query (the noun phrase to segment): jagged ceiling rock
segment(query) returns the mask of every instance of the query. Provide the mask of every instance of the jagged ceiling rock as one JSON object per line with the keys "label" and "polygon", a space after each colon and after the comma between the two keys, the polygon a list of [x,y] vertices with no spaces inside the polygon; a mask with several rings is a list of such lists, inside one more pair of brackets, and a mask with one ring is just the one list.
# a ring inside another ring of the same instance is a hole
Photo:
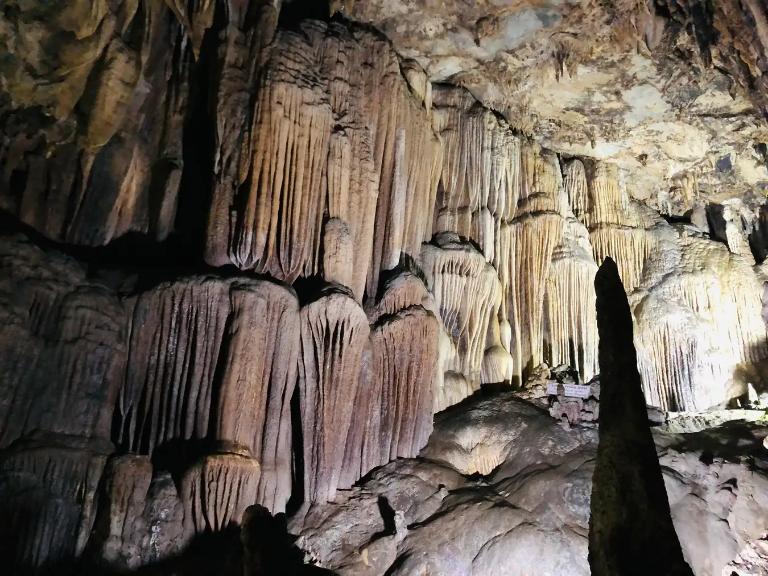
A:
{"label": "jagged ceiling rock", "polygon": [[708,199],[743,195],[755,201],[768,184],[768,171],[762,151],[768,135],[765,122],[766,10],[759,2],[740,3],[730,0],[712,3],[683,0],[601,2],[597,0],[491,1],[466,2],[458,0],[440,2],[375,0],[345,4],[343,13],[376,26],[390,38],[400,54],[420,62],[432,82],[449,81],[466,87],[485,105],[501,114],[511,125],[559,152],[611,160],[626,170],[632,195],[656,202],[671,195],[684,205],[680,197],[685,186],[696,185]]}

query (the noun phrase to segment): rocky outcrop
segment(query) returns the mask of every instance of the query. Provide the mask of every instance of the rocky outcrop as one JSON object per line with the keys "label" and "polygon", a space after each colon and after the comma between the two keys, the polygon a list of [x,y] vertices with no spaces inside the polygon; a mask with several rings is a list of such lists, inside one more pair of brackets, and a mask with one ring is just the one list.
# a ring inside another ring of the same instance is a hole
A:
{"label": "rocky outcrop", "polygon": [[[597,446],[597,431],[575,425],[568,431],[541,410],[507,392],[477,397],[437,416],[434,434],[419,458],[398,460],[376,470],[358,486],[338,494],[335,503],[314,505],[304,517],[292,519],[289,529],[300,536],[296,542],[315,563],[342,574],[408,574],[428,569],[447,575],[472,573],[524,575],[544,570],[551,574],[590,574],[588,555],[590,499]],[[739,425],[675,435],[655,428],[654,435],[675,529],[685,556],[696,576],[718,576],[743,546],[760,538],[767,501],[761,495],[766,477],[760,445],[763,431]],[[735,432],[743,442],[740,448],[728,442]],[[465,518],[471,518],[472,530],[466,530]]]}
{"label": "rocky outcrop", "polygon": [[132,231],[161,241],[173,230],[183,166],[182,133],[186,113],[192,60],[181,23],[162,2],[69,2],[64,8],[38,4],[32,7],[13,2],[4,14],[0,38],[9,51],[0,71],[3,77],[2,132],[6,137],[0,148],[0,206],[51,238],[77,244],[101,245]]}
{"label": "rocky outcrop", "polygon": [[592,481],[591,512],[589,524],[589,563],[593,575],[662,573],[693,575],[684,559],[671,517],[669,504],[648,421],[634,346],[631,313],[617,265],[610,259],[606,259],[598,270],[595,280],[598,328],[600,334],[599,357],[601,380],[601,413],[597,459]]}

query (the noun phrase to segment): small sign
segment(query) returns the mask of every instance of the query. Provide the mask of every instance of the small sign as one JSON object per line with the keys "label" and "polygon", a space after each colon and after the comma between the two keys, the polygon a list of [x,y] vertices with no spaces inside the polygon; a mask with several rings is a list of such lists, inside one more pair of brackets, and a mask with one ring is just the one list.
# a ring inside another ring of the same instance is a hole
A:
{"label": "small sign", "polygon": [[567,396],[581,398],[585,399],[589,398],[590,394],[590,386],[577,385],[571,384],[563,384],[566,397]]}
{"label": "small sign", "polygon": [[571,384],[560,384],[552,382],[547,384],[547,395],[559,395],[559,387],[562,386],[564,395],[568,397],[572,397],[586,399],[590,397],[590,387],[588,386]]}
{"label": "small sign", "polygon": [[548,384],[547,382],[547,390],[546,388],[547,395],[558,395],[558,384],[553,382],[549,382]]}

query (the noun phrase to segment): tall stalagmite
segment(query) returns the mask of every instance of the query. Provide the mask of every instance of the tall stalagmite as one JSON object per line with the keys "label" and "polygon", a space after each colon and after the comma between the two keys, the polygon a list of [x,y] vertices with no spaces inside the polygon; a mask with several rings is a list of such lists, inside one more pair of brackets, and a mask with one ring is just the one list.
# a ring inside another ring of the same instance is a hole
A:
{"label": "tall stalagmite", "polygon": [[601,411],[598,454],[592,486],[589,540],[589,561],[592,573],[597,576],[638,576],[650,574],[692,575],[691,569],[685,562],[672,521],[662,474],[648,422],[646,409],[633,341],[632,316],[616,263],[608,257],[596,274],[597,319],[600,336],[599,359],[601,378]]}

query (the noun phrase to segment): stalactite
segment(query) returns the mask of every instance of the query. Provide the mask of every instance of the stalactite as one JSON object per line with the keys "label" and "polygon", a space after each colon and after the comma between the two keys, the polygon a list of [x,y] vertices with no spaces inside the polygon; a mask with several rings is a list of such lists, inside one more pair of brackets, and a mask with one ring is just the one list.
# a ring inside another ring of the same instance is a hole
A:
{"label": "stalactite", "polygon": [[316,300],[301,309],[301,346],[299,382],[303,436],[303,457],[305,502],[323,502],[333,500],[342,474],[345,448],[355,407],[354,402],[359,384],[361,357],[369,335],[368,321],[361,307],[344,290],[328,286]]}
{"label": "stalactite", "polygon": [[599,163],[592,166],[589,184],[589,208],[582,218],[588,228],[596,262],[600,263],[607,257],[612,257],[616,262],[625,288],[630,293],[641,283],[644,266],[653,252],[655,246],[653,234],[649,234],[648,230],[655,222],[649,220],[647,213],[638,204],[631,200],[619,184],[616,165]]}
{"label": "stalactite", "polygon": [[291,290],[270,282],[254,280],[240,280],[232,285],[230,296],[232,311],[228,319],[225,335],[226,343],[220,361],[218,386],[216,439],[231,442],[240,447],[245,447],[252,456],[258,460],[260,467],[257,502],[274,512],[283,511],[291,493],[291,426],[290,403],[296,381],[299,346],[300,319],[297,299]]}
{"label": "stalactite", "polygon": [[431,431],[435,392],[439,382],[438,371],[442,370],[439,355],[441,325],[435,314],[435,305],[425,286],[413,273],[404,271],[387,281],[379,302],[368,314],[372,325],[367,371],[364,366],[346,449],[343,484],[348,486],[374,467],[379,466],[399,457],[414,457],[425,444]]}
{"label": "stalactite", "polygon": [[471,391],[479,387],[488,326],[491,319],[497,316],[501,300],[501,287],[495,271],[479,252],[468,244],[460,242],[455,235],[444,234],[437,237],[436,244],[424,244],[421,259],[428,284],[434,296],[444,325],[455,347],[455,353],[447,366],[448,370],[464,374]]}
{"label": "stalactite", "polygon": [[527,146],[522,155],[523,179],[522,193],[517,214],[509,233],[509,269],[504,276],[510,283],[507,302],[513,342],[511,351],[513,358],[515,376],[519,378],[527,370],[543,362],[543,343],[542,320],[545,289],[553,251],[561,238],[564,218],[561,214],[562,192],[562,180],[557,155],[546,153],[532,146]]}
{"label": "stalactite", "polygon": [[231,262],[241,268],[253,269],[290,282],[319,272],[321,220],[326,209],[330,218],[347,222],[352,246],[350,287],[360,302],[365,291],[375,297],[380,271],[396,267],[402,253],[417,254],[421,243],[431,237],[431,222],[442,152],[422,103],[415,99],[402,75],[396,55],[382,39],[348,24],[306,21],[298,32],[279,31],[262,77],[248,150],[241,168],[241,186],[231,189],[217,187],[208,226],[207,261],[219,265]]}
{"label": "stalactite", "polygon": [[[329,148],[329,140],[333,117],[317,52],[304,36],[296,33],[279,33],[280,50],[275,50],[267,72],[263,75],[254,114],[251,142],[244,143],[251,153],[247,176],[240,190],[227,200],[216,198],[209,222],[208,261],[219,266],[230,261],[240,268],[256,270],[290,282],[303,274],[311,275],[317,271],[320,226],[325,202],[326,184],[324,174]],[[227,214],[232,205],[236,208],[232,215]]]}
{"label": "stalactite", "polygon": [[211,438],[233,444],[258,461],[262,468],[261,481],[258,486],[258,502],[278,512],[283,509],[290,495],[291,477],[290,448],[291,444],[290,401],[296,377],[299,321],[298,303],[292,291],[271,282],[251,279],[228,280],[212,277],[195,277],[161,285],[136,297],[133,318],[128,368],[119,406],[120,442],[129,450],[149,455],[175,442],[193,442]]}
{"label": "stalactite", "polygon": [[574,159],[564,163],[563,168],[563,181],[571,209],[575,217],[582,221],[588,213],[590,205],[589,202],[589,188],[584,164],[579,159]]}
{"label": "stalactite", "polygon": [[172,440],[190,440],[207,438],[210,423],[213,381],[222,344],[227,317],[230,311],[228,283],[212,277],[201,277],[166,283],[136,297],[131,328],[130,347],[124,385],[119,403],[121,435],[119,441],[129,450],[150,455],[160,446]]}
{"label": "stalactite", "polygon": [[182,480],[180,494],[184,507],[184,530],[187,538],[205,532],[216,532],[224,530],[230,526],[240,524],[245,509],[256,501],[260,469],[256,460],[238,454],[224,453],[205,456],[186,471]]}
{"label": "stalactite", "polygon": [[545,305],[549,351],[548,363],[552,366],[567,364],[578,371],[583,381],[588,381],[598,372],[597,359],[598,338],[595,311],[594,278],[598,268],[593,258],[588,233],[583,225],[571,217],[565,222],[561,241],[553,251],[551,267],[547,281]]}
{"label": "stalactite", "polygon": [[519,194],[520,178],[520,143],[507,124],[479,105],[469,93],[460,88],[441,86],[435,89],[433,123],[443,142],[443,162],[440,182],[441,186],[435,213],[438,232],[453,232],[477,242],[489,262],[494,258],[496,223],[510,220],[514,215]]}

